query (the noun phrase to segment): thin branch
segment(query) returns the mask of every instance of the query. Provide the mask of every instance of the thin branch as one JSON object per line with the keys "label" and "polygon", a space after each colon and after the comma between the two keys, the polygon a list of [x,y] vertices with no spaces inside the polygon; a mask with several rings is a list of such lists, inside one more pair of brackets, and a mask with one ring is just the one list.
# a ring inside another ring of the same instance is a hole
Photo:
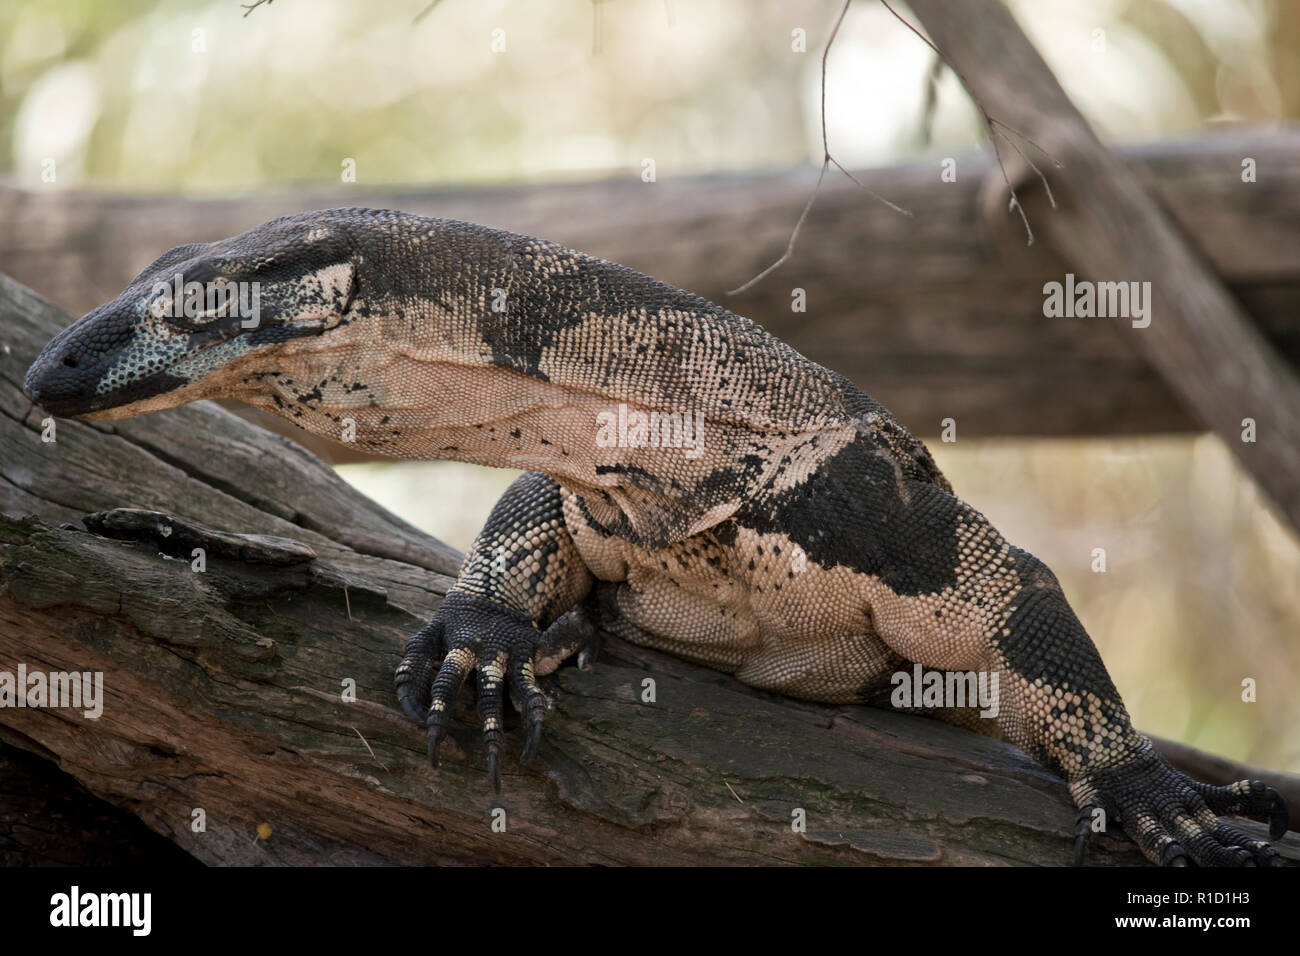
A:
{"label": "thin branch", "polygon": [[372,758],[378,765],[386,771],[390,770],[377,756],[364,736],[355,726],[349,725],[361,740]]}
{"label": "thin branch", "polygon": [[1008,209],[1018,211],[1027,234],[1027,245],[1032,246],[1034,239],[1031,227],[1025,212],[1007,172],[997,144],[996,131],[987,115],[984,116],[991,134],[991,140],[996,161],[1010,193]]}
{"label": "thin branch", "polygon": [[820,114],[823,151],[823,159],[816,185],[796,223],[785,251],[780,258],[758,274],[737,288],[727,291],[728,296],[746,291],[790,259],[799,233],[817,197],[828,169],[832,164],[857,186],[873,197],[901,214],[911,216],[910,212],[885,199],[866,187],[836,160],[831,155],[828,144],[826,109],[826,80],[828,56],[852,0],[846,0],[835,21],[821,59]]}
{"label": "thin branch", "polygon": [[241,7],[243,7],[245,11],[243,15],[245,18],[255,9],[265,4],[269,5],[271,3],[275,0],[252,0],[252,2],[245,3],[241,3]]}
{"label": "thin branch", "polygon": [[[1059,168],[1060,164],[1036,143],[1012,127],[993,118],[983,106],[971,90],[962,73],[948,64],[963,86],[972,102],[980,113],[988,130],[996,159],[1010,194],[1009,208],[1019,212],[1027,233],[1028,245],[1033,245],[1033,234],[1026,215],[1005,168],[997,144],[998,136],[1009,143],[1038,176],[1043,184],[1052,207],[1056,209],[1056,203],[1046,176],[1011,139],[996,128],[1000,127],[1014,134],[1046,156]],[[880,0],[883,6],[901,23],[935,53],[944,63],[948,62],[936,45],[916,27],[903,17],[890,5],[889,0]]]}
{"label": "thin branch", "polygon": [[827,154],[826,161],[833,165],[838,169],[850,180],[861,189],[885,205],[904,215],[909,216],[913,215],[910,211],[884,198],[867,187],[860,181],[837,160]]}
{"label": "thin branch", "polygon": [[592,26],[593,30],[592,41],[592,56],[598,56],[602,52],[603,42],[603,13],[602,8],[604,0],[590,0],[592,9]]}
{"label": "thin branch", "polygon": [[[1040,178],[1053,209],[1058,208],[1048,180],[1041,170],[1015,142],[1003,133],[999,132],[1000,136],[1013,147],[1024,161]],[[1054,158],[1042,147],[1022,132],[997,119],[991,119],[991,124],[1014,134],[1021,140],[1047,157],[1058,168],[1063,168],[1062,164]]]}
{"label": "thin branch", "polygon": [[942,56],[936,53],[927,76],[926,93],[922,108],[922,114],[920,124],[920,139],[922,147],[928,147],[932,141],[933,125],[937,110],[938,84],[945,64]]}
{"label": "thin branch", "polygon": [[743,292],[753,286],[782,265],[792,257],[795,244],[800,231],[816,199],[828,167],[827,163],[823,162],[816,185],[809,197],[796,223],[791,235],[786,249],[782,256],[747,282],[736,288],[728,291],[727,295],[734,295]]}
{"label": "thin branch", "polygon": [[441,2],[441,0],[432,0],[413,20],[412,25],[417,24],[433,11]]}

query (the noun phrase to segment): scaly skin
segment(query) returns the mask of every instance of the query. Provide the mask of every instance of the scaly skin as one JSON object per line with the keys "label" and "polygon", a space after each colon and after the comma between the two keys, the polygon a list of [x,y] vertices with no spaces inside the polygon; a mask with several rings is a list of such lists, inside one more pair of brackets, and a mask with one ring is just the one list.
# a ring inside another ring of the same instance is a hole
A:
{"label": "scaly skin", "polygon": [[[1276,793],[1257,781],[1213,788],[1179,774],[1135,730],[1103,664],[1049,568],[1009,542],[953,493],[922,443],[844,378],[811,362],[743,317],[623,267],[538,240],[469,224],[382,211],[343,208],[278,219],[224,242],[178,247],[152,264],[115,300],[96,309],[51,341],[29,371],[25,386],[32,399],[55,414],[112,420],[213,397],[241,398],[318,433],[398,458],[455,459],[527,470],[498,503],[435,619],[410,641],[396,677],[399,700],[410,715],[426,721],[434,764],[454,694],[473,671],[493,784],[498,785],[506,690],[525,715],[525,757],[536,747],[547,702],[535,679],[578,651],[589,658],[602,631],[728,671],[748,684],[807,699],[842,703],[878,699],[893,674],[913,666],[998,675],[999,712],[985,720],[968,707],[940,711],[944,718],[1011,741],[1066,778],[1080,808],[1107,810],[1154,862],[1220,865],[1276,862],[1275,851],[1217,819],[1226,812],[1268,818],[1274,839],[1286,829],[1288,811]],[[180,274],[186,281],[259,282],[261,313],[168,317],[170,297],[154,288]],[[672,416],[668,442],[637,442],[636,415]]]}

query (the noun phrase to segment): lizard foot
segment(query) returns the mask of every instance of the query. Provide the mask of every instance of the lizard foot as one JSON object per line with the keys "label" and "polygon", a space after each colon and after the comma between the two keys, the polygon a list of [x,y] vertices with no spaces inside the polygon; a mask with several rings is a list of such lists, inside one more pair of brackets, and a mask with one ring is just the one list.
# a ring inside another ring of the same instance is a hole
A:
{"label": "lizard foot", "polygon": [[1280,838],[1289,825],[1286,803],[1276,791],[1259,781],[1243,781],[1227,786],[1213,786],[1192,779],[1173,768],[1149,742],[1125,762],[1095,771],[1071,783],[1071,792],[1081,809],[1075,857],[1078,866],[1091,830],[1088,819],[1094,809],[1101,809],[1118,822],[1150,860],[1162,866],[1186,866],[1189,860],[1201,866],[1269,866],[1283,863],[1274,848],[1219,819],[1218,814],[1237,814],[1268,819],[1271,839]]}
{"label": "lizard foot", "polygon": [[431,622],[409,640],[395,675],[396,693],[405,712],[415,720],[425,720],[428,732],[428,756],[433,768],[439,765],[439,748],[448,731],[448,711],[471,671],[476,673],[477,704],[493,789],[500,793],[500,766],[504,743],[504,691],[506,687],[522,716],[526,735],[520,762],[530,761],[540,740],[544,713],[551,705],[535,679],[555,669],[564,658],[578,652],[581,667],[595,657],[597,633],[579,609],[560,618],[543,633],[528,617],[476,595],[453,591],[448,593]]}

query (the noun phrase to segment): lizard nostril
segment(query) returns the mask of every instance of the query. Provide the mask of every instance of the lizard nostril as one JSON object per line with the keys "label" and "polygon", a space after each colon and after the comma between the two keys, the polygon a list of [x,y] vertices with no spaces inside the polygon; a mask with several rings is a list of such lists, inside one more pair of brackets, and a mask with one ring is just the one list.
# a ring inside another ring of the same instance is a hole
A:
{"label": "lizard nostril", "polygon": [[67,355],[62,359],[62,363],[65,367],[72,368],[77,368],[79,363],[77,357],[73,355]]}

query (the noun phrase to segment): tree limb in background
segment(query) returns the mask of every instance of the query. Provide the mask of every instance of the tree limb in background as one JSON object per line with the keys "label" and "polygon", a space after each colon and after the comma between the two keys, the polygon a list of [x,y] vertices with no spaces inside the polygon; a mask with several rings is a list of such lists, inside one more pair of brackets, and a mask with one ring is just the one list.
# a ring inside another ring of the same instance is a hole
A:
{"label": "tree limb in background", "polygon": [[[949,63],[974,105],[979,111],[988,131],[995,156],[1010,194],[1010,207],[1019,213],[1026,231],[1028,245],[1033,245],[1033,233],[1026,215],[1020,203],[997,146],[998,137],[1007,142],[1037,175],[1042,183],[1052,207],[1056,208],[1049,181],[1039,167],[1032,162],[1016,142],[1005,134],[1010,132],[1024,140],[1030,146],[1044,153],[1041,148],[1021,132],[992,117],[973,93],[963,74]],[[879,0],[885,8],[934,52],[943,62],[948,63],[940,50],[912,24],[895,11],[887,0]]]}
{"label": "tree limb in background", "polygon": [[[928,438],[959,402],[964,436],[1114,436],[1205,430],[1129,340],[1132,332],[1105,321],[1044,322],[1042,287],[1073,268],[1049,240],[1024,248],[1019,228],[1005,216],[1001,174],[988,151],[957,157],[962,176],[939,189],[931,161],[855,172],[860,180],[916,212],[915,218],[863,214],[853,207],[858,188],[842,177],[828,177],[800,235],[799,284],[818,289],[815,311],[795,314],[781,283],[759,283],[730,304],[815,361],[838,370],[893,410],[914,432]],[[190,242],[221,240],[276,216],[351,204],[467,220],[549,239],[632,267],[715,301],[723,300],[728,276],[753,275],[770,264],[769,249],[786,242],[814,180],[807,169],[669,177],[650,190],[631,177],[507,187],[410,187],[320,186],[211,199],[69,190],[28,192],[0,188],[0,262],[9,273],[79,315],[112,298],[165,249]],[[1300,221],[1292,210],[1300,188],[1300,130],[1231,127],[1161,142],[1119,147],[1118,157],[1135,175],[1154,185],[1158,202],[1182,234],[1195,237],[1207,265],[1248,311],[1252,324],[1292,362],[1300,366],[1300,332],[1294,320],[1300,288]],[[266,413],[258,424],[291,435],[331,461],[358,460],[356,445],[330,444]],[[1269,174],[1248,187],[1227,174],[1247,155]]]}
{"label": "tree limb in background", "polygon": [[869,189],[831,156],[828,144],[825,101],[826,97],[826,76],[828,55],[852,0],[846,0],[835,22],[821,59],[821,70],[820,105],[823,158],[817,182],[795,225],[785,251],[780,258],[742,285],[728,291],[727,295],[737,295],[751,288],[790,259],[800,231],[820,191],[826,173],[832,164],[864,191],[885,205],[906,216],[912,216],[911,212],[898,206]]}
{"label": "tree limb in background", "polygon": [[[1094,281],[1148,281],[1157,301],[1144,327],[1116,329],[1148,360],[1191,411],[1223,440],[1295,529],[1300,531],[1300,378],[1257,329],[1207,261],[1203,247],[1214,242],[1212,235],[1183,233],[1148,189],[1147,183],[1101,143],[1003,3],[993,0],[912,0],[909,4],[949,63],[963,72],[976,100],[1012,120],[1069,165],[1057,178],[1063,189],[1063,207],[1045,221],[1050,241],[1073,269]],[[1215,171],[1212,178],[1235,190],[1243,207],[1255,207],[1255,186],[1240,173],[1245,155]],[[1270,240],[1262,229],[1253,229],[1242,238],[1253,252],[1262,253]]]}

